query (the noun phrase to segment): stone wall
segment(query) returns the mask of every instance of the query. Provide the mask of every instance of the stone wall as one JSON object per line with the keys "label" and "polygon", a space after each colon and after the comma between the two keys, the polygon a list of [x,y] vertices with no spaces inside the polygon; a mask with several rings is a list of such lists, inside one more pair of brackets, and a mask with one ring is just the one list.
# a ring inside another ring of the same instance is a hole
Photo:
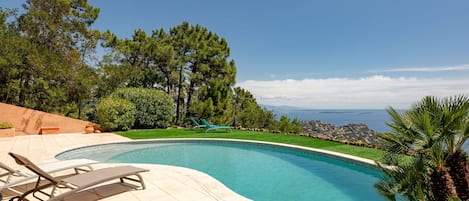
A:
{"label": "stone wall", "polygon": [[5,122],[9,122],[13,124],[15,129],[20,133],[33,134],[41,134],[41,128],[49,128],[58,129],[58,133],[83,133],[86,125],[90,124],[91,122],[74,119],[59,115],[44,112],[26,108],[3,103],[0,103],[0,121]]}
{"label": "stone wall", "polygon": [[372,147],[377,147],[378,145],[376,134],[376,132],[368,128],[368,126],[364,124],[348,124],[341,126],[336,126],[320,121],[314,120],[316,121],[303,121],[303,133],[308,136],[340,142],[345,143],[365,146]]}

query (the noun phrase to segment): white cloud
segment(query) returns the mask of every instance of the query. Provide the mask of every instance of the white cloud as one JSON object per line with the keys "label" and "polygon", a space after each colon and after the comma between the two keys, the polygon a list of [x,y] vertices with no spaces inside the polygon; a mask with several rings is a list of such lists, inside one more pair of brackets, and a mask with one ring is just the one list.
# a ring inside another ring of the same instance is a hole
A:
{"label": "white cloud", "polygon": [[396,108],[407,108],[411,105],[425,96],[431,95],[440,97],[464,94],[469,96],[469,79],[423,79],[403,77],[395,78],[379,75],[357,79],[345,78],[311,79],[295,80],[289,79],[283,80],[261,81],[249,80],[237,84],[239,86],[248,90],[255,96],[259,103],[270,105],[286,105],[310,108],[323,109],[383,109],[389,106]]}
{"label": "white cloud", "polygon": [[386,70],[378,71],[374,71],[377,72],[434,72],[453,71],[464,71],[469,70],[469,64],[463,64],[465,65],[454,66],[450,66],[430,67],[424,67],[404,68],[395,68]]}

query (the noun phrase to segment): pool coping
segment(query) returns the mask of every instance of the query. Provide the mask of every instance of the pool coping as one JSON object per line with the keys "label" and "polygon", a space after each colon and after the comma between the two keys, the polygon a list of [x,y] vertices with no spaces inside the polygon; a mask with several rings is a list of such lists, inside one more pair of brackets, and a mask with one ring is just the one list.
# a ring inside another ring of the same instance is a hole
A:
{"label": "pool coping", "polygon": [[379,167],[376,161],[359,157],[332,151],[295,145],[280,143],[262,141],[248,140],[235,139],[213,138],[166,138],[162,139],[151,139],[135,140],[120,142],[114,142],[83,146],[65,150],[55,154],[54,157],[55,158],[64,153],[72,151],[89,147],[96,147],[102,145],[122,144],[137,143],[162,142],[201,142],[205,141],[220,142],[242,142],[254,144],[259,144],[269,146],[280,147],[297,151],[309,153],[332,158],[364,166],[372,169],[379,170]]}

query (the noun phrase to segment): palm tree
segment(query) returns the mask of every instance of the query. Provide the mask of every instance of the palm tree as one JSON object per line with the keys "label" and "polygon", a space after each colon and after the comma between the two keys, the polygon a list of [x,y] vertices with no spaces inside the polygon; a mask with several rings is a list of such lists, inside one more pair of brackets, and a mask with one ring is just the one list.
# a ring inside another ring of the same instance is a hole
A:
{"label": "palm tree", "polygon": [[[440,99],[433,97],[426,97],[404,113],[400,114],[391,107],[387,111],[391,118],[391,123],[387,124],[392,129],[392,133],[386,133],[379,136],[385,148],[384,163],[392,165],[393,169],[382,168],[386,177],[374,186],[390,200],[395,200],[396,194],[401,194],[412,200],[445,200],[458,197],[463,200],[467,200],[468,183],[467,164],[467,159],[462,145],[468,137],[468,128],[469,100],[463,96]],[[407,155],[412,156],[406,160],[402,159]]]}
{"label": "palm tree", "polygon": [[444,112],[444,118],[449,120],[451,124],[447,126],[447,135],[443,138],[447,147],[448,155],[446,161],[446,165],[449,169],[449,173],[454,181],[458,195],[461,200],[468,201],[469,199],[469,167],[467,159],[467,153],[462,149],[464,142],[466,142],[469,137],[469,122],[468,118],[469,108],[469,99],[463,96],[456,97],[447,99],[443,104],[446,109]]}
{"label": "palm tree", "polygon": [[394,201],[398,200],[398,194],[406,197],[410,200],[416,200],[420,201],[431,200],[432,195],[431,195],[427,185],[428,179],[426,172],[426,166],[425,162],[419,158],[413,158],[412,161],[405,164],[401,164],[392,168],[387,167],[387,168],[380,166],[385,174],[385,176],[382,180],[375,184],[375,186],[381,194],[389,200]]}

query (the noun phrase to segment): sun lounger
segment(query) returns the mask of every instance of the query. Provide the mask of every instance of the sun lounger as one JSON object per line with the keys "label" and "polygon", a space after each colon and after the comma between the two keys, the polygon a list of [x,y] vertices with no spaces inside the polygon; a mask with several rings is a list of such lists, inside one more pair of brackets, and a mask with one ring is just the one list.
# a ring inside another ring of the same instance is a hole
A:
{"label": "sun lounger", "polygon": [[[139,173],[148,171],[147,169],[143,169],[131,166],[125,166],[105,168],[63,178],[55,177],[47,173],[42,169],[37,166],[28,159],[26,157],[10,152],[10,156],[12,156],[19,165],[25,166],[25,167],[39,176],[34,188],[17,197],[18,200],[24,200],[27,195],[31,194],[36,198],[43,200],[34,194],[36,193],[40,193],[48,197],[50,201],[55,200],[62,200],[75,193],[83,191],[95,186],[117,179],[119,179],[121,184],[128,185],[137,188],[145,189],[144,181]],[[67,189],[69,190],[57,195],[55,195],[57,188]],[[123,181],[132,181],[140,184],[139,187]],[[50,193],[45,191],[51,187]],[[46,179],[46,183],[42,182]]]}
{"label": "sun lounger", "polygon": [[225,129],[229,131],[230,133],[232,128],[231,126],[221,126],[213,124],[209,124],[205,119],[201,119],[202,126],[203,125],[207,126],[205,128],[204,126],[204,131],[206,132],[210,130]]}
{"label": "sun lounger", "polygon": [[[79,171],[86,172],[93,170],[94,169],[90,166],[99,162],[97,161],[87,159],[77,159],[73,160],[57,161],[38,165],[44,171],[49,173],[49,174],[72,169],[77,173],[79,173]],[[0,192],[4,189],[24,182],[38,177],[39,176],[26,168],[21,168],[23,169],[16,170],[10,167],[5,164],[0,162],[0,169],[2,169],[6,172],[0,174]]]}
{"label": "sun lounger", "polygon": [[197,122],[193,117],[189,117],[189,119],[193,125],[192,129],[200,128],[204,128],[208,126],[206,125],[202,125]]}

